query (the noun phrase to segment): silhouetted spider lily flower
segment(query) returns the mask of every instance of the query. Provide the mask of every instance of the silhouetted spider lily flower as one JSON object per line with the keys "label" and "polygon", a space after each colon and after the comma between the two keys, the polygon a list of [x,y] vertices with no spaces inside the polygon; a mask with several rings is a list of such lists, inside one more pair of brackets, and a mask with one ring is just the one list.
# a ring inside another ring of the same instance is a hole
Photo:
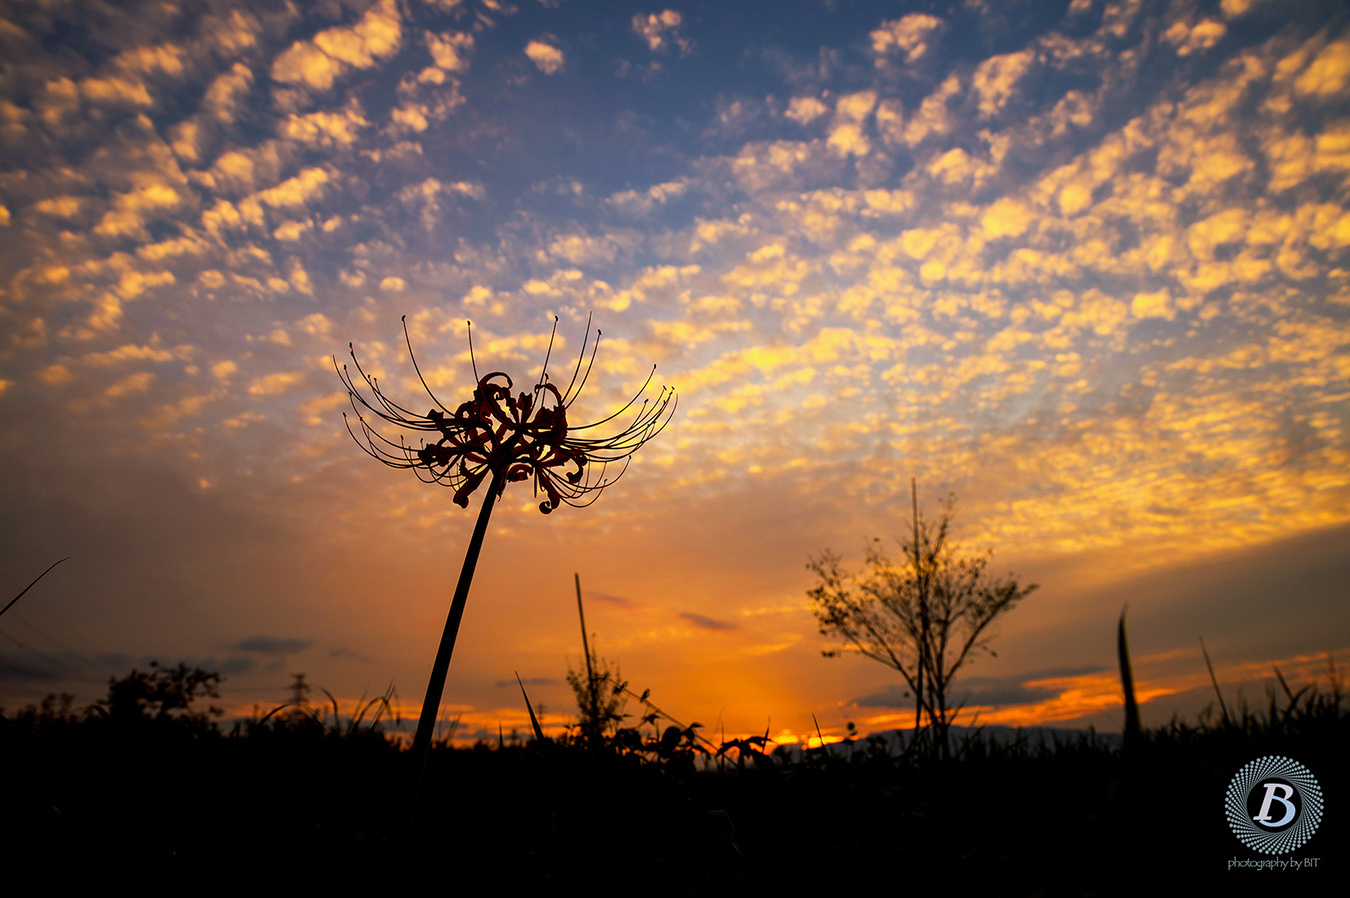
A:
{"label": "silhouetted spider lily flower", "polygon": [[[358,421],[356,430],[344,411],[348,432],[365,452],[388,466],[412,469],[421,480],[454,488],[454,502],[467,508],[469,496],[490,476],[490,481],[473,530],[431,674],[412,749],[419,780],[414,790],[413,819],[449,665],[477,560],[493,508],[508,482],[533,481],[536,495],[542,490],[546,498],[538,507],[546,515],[563,503],[583,508],[623,474],[633,453],[663,429],[675,412],[676,394],[663,386],[655,399],[644,398],[656,369],[628,402],[610,415],[589,425],[570,426],[567,414],[589,379],[598,347],[600,330],[591,343],[589,322],[578,360],[566,389],[561,391],[549,379],[548,366],[557,326],[557,318],[540,375],[533,389],[513,394],[513,380],[503,372],[492,372],[478,379],[472,397],[452,411],[430,389],[413,354],[404,317],[403,325],[409,353],[420,382],[435,406],[422,416],[386,397],[375,378],[363,370],[350,343],[349,348],[357,376],[354,380],[346,365],[334,367],[346,388]],[[400,432],[396,441],[377,430],[378,421],[425,435],[414,448]],[[470,357],[476,379],[478,373],[470,335]],[[623,463],[613,477],[607,475],[609,466]]]}
{"label": "silhouetted spider lily flower", "polygon": [[[623,474],[632,454],[663,429],[675,410],[675,391],[663,387],[655,400],[643,399],[656,369],[631,400],[608,417],[589,425],[569,426],[567,413],[589,378],[601,332],[591,342],[589,325],[568,389],[562,392],[548,379],[548,364],[553,342],[551,338],[544,365],[534,389],[513,395],[513,380],[501,371],[481,376],[470,399],[451,412],[426,384],[411,348],[404,319],[405,338],[417,375],[436,407],[421,416],[390,400],[381,390],[376,379],[363,370],[352,349],[353,365],[373,398],[367,400],[344,365],[339,371],[359,421],[359,437],[347,418],[349,433],[367,453],[391,467],[410,468],[424,481],[454,488],[454,503],[466,508],[469,497],[488,475],[495,475],[495,491],[500,497],[507,482],[533,481],[535,492],[546,494],[539,507],[546,515],[563,503],[583,508]],[[408,445],[400,433],[397,443],[386,437],[368,421],[362,409],[389,423],[406,430],[440,434],[433,443],[424,438],[417,448]],[[623,419],[628,425],[612,435],[599,437],[577,435]],[[614,477],[607,476],[607,466],[621,462],[623,466]]]}

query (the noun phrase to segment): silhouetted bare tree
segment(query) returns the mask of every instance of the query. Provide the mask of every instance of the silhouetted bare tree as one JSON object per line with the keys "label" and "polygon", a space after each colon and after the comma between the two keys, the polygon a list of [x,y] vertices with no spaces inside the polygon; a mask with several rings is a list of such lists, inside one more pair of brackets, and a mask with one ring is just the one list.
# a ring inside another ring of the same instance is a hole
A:
{"label": "silhouetted bare tree", "polygon": [[991,581],[984,574],[992,551],[964,556],[949,540],[955,498],[949,495],[935,524],[919,514],[916,487],[912,482],[913,536],[900,541],[905,561],[895,565],[875,541],[866,551],[867,572],[857,576],[843,569],[840,557],[827,549],[808,563],[820,582],[808,592],[822,635],[839,639],[843,648],[823,651],[826,658],[850,649],[899,671],[916,704],[916,736],[925,714],[941,751],[947,751],[947,730],[960,711],[949,703],[953,679],[979,649],[988,650],[992,624],[1038,586],[1020,586],[1014,577]]}

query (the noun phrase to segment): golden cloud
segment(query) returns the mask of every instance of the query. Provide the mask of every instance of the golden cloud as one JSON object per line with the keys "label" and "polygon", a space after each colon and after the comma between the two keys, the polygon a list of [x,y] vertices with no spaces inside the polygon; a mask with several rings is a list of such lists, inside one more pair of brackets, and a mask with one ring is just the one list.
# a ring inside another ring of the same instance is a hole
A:
{"label": "golden cloud", "polygon": [[562,70],[564,63],[564,55],[561,50],[541,40],[531,40],[525,48],[524,53],[543,74],[552,75]]}
{"label": "golden cloud", "polygon": [[319,32],[311,41],[298,41],[274,60],[271,73],[273,79],[284,84],[301,84],[320,91],[327,91],[341,74],[349,69],[367,69],[397,53],[402,41],[401,21],[395,0],[381,0],[369,8],[354,26],[333,28]]}

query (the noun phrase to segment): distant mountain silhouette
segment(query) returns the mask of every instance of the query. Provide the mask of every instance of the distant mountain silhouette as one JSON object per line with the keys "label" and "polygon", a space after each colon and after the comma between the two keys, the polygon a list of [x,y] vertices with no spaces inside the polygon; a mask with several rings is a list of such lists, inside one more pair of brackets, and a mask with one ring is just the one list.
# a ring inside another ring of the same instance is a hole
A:
{"label": "distant mountain silhouette", "polygon": [[[1048,727],[1017,728],[999,725],[969,727],[956,725],[949,728],[949,737],[954,748],[968,738],[975,738],[1000,746],[1012,745],[1020,738],[1025,740],[1029,749],[1052,748],[1057,744],[1068,745],[1090,737],[1086,730]],[[851,748],[855,753],[868,750],[869,741],[879,738],[889,754],[896,755],[901,754],[917,732],[913,728],[889,730],[857,738]],[[1122,734],[1094,732],[1090,736],[1096,743],[1117,750],[1122,745]],[[794,762],[802,760],[802,744],[780,746],[776,752]],[[851,747],[843,743],[829,743],[828,747],[835,755],[846,756]]]}

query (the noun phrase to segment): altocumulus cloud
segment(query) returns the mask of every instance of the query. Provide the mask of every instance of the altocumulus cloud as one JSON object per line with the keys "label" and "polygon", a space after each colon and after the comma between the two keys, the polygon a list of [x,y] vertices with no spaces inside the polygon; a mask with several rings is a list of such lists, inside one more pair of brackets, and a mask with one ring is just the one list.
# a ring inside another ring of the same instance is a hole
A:
{"label": "altocumulus cloud", "polygon": [[[958,492],[972,540],[1065,559],[1099,551],[1136,565],[1256,547],[1350,521],[1350,366],[1350,40],[1341,3],[1158,2],[1033,5],[1017,16],[994,2],[899,13],[892,4],[730,4],[699,12],[633,4],[376,3],[281,5],[227,0],[209,8],[133,1],[107,8],[95,34],[74,12],[23,5],[6,10],[0,114],[6,157],[0,176],[0,453],[10,474],[0,509],[7,566],[66,550],[57,534],[129,532],[167,519],[202,528],[183,570],[206,571],[216,546],[334,540],[433,554],[457,525],[441,499],[354,465],[334,397],[331,360],[352,339],[379,377],[415,389],[397,319],[404,313],[427,382],[450,402],[474,379],[462,322],[472,318],[478,363],[516,372],[540,365],[553,315],[568,354],[594,309],[605,333],[596,405],[629,396],[654,363],[682,397],[677,427],[634,464],[641,502],[608,501],[569,519],[591,548],[643,535],[644,515],[705,501],[784,533],[769,549],[742,533],[730,556],[796,572],[812,541],[884,527],[908,476]],[[350,612],[333,640],[400,669],[413,626],[401,610],[365,633]],[[284,594],[287,607],[324,608],[362,575],[349,551],[332,577],[312,558]],[[151,581],[158,562],[135,546],[117,554],[127,582]],[[643,607],[681,607],[676,586],[643,586]],[[126,624],[109,630],[136,657],[157,647]],[[62,493],[53,470],[81,470],[90,481],[79,498]],[[688,626],[725,630],[743,609],[730,598],[724,620],[686,616]],[[697,542],[692,515],[670,524],[672,539]],[[208,594],[221,579],[204,574],[183,579]],[[279,586],[240,613],[281,603]],[[148,601],[178,608],[170,586]],[[110,588],[79,572],[89,596]],[[616,572],[610,593],[637,595]],[[39,440],[57,468],[31,456]]]}

